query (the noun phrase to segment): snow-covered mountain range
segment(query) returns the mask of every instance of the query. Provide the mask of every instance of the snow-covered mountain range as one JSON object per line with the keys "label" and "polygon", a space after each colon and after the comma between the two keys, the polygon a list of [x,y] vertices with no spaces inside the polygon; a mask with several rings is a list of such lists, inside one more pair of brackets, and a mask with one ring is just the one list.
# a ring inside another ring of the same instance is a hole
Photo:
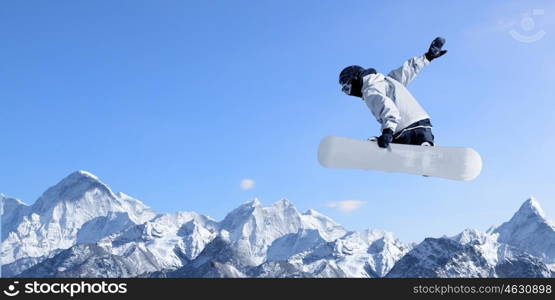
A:
{"label": "snow-covered mountain range", "polygon": [[537,201],[533,198],[526,200],[510,220],[485,232],[469,229],[453,237],[427,238],[419,244],[403,243],[391,233],[379,230],[349,231],[313,209],[301,214],[286,198],[264,208],[258,200],[242,204],[220,221],[192,212],[157,214],[139,201],[122,193],[115,193],[95,176],[85,171],[76,171],[46,191],[32,206],[17,199],[0,194],[2,213],[1,249],[2,277],[272,277],[555,277],[555,224],[547,219]]}

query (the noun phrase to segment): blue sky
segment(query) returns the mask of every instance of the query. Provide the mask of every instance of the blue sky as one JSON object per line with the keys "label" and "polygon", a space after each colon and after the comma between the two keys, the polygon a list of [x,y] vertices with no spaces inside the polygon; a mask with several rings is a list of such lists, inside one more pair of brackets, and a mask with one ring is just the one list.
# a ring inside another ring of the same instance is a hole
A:
{"label": "blue sky", "polygon": [[[554,157],[555,65],[555,5],[547,1],[464,1],[457,2],[429,1],[424,4],[411,1],[54,1],[9,1],[0,11],[2,45],[0,79],[0,192],[33,203],[44,190],[79,168],[93,172],[115,190],[132,195],[159,212],[193,210],[219,219],[242,202],[258,197],[266,206],[286,196],[302,211],[313,207],[351,229],[378,228],[394,232],[405,241],[418,241],[427,236],[453,235],[468,227],[484,230],[508,219],[527,197],[534,194],[550,219],[555,219]],[[364,138],[378,134],[379,126],[364,103],[340,93],[336,75],[345,66],[356,63],[385,73],[399,66],[406,58],[424,53],[435,36],[445,36],[448,54],[430,64],[409,87],[431,116],[438,145],[471,146],[480,152],[485,163],[481,176],[473,182],[457,182],[417,176],[322,168],[317,162],[316,151],[320,138],[330,135]],[[364,204],[347,214],[328,204],[356,200]],[[515,32],[527,37],[542,31],[546,34],[536,42],[526,43],[513,36]],[[521,21],[536,8],[533,24]]]}

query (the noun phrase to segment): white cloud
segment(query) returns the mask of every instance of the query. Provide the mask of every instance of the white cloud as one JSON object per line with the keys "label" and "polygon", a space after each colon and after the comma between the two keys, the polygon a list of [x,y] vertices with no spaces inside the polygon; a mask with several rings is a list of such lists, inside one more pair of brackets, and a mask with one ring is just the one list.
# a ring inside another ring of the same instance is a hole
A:
{"label": "white cloud", "polygon": [[344,213],[347,213],[360,209],[362,205],[366,203],[367,202],[362,201],[352,200],[347,200],[343,201],[335,202],[328,203],[328,207],[335,208],[339,210]]}
{"label": "white cloud", "polygon": [[254,180],[250,179],[246,178],[248,179],[243,179],[240,184],[240,188],[244,190],[249,190],[253,188],[254,188],[255,182]]}

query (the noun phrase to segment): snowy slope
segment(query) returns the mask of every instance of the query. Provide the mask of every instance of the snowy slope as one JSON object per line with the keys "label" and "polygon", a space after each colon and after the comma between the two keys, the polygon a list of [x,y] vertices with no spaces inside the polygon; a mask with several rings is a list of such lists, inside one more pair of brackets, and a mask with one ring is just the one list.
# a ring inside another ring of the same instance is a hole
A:
{"label": "snowy slope", "polygon": [[276,239],[269,247],[267,252],[266,261],[275,261],[286,260],[290,257],[298,253],[301,253],[310,250],[316,246],[323,244],[327,242],[316,229],[302,229],[295,233],[286,234]]}
{"label": "snowy slope", "polygon": [[135,264],[131,260],[112,254],[95,244],[80,244],[62,251],[57,255],[31,267],[19,275],[21,277],[85,277],[126,277],[135,276],[140,273],[143,266],[139,266]]}
{"label": "snowy slope", "polygon": [[551,221],[547,220],[542,209],[539,204],[534,198],[530,198],[525,202],[509,221],[504,223],[490,232],[499,234],[499,242],[505,243],[520,249],[543,259],[546,264],[555,264],[555,224]]}
{"label": "snowy slope", "polygon": [[551,272],[548,267],[540,258],[532,256],[523,249],[511,246],[500,241],[498,234],[490,234],[476,230],[467,229],[460,234],[451,238],[463,244],[473,246],[486,260],[489,268],[493,269],[490,277],[551,277]]}
{"label": "snowy slope", "polygon": [[[133,261],[138,265],[154,265],[156,270],[178,268],[197,257],[207,244],[214,239],[217,233],[218,224],[209,217],[190,212],[179,212],[171,214],[162,214],[142,224],[134,226],[115,234],[102,239],[98,244],[111,253],[125,257]],[[144,262],[145,255],[149,258],[148,262]],[[152,270],[145,268],[142,273]]]}
{"label": "snowy slope", "polygon": [[[172,214],[161,214],[142,224],[132,226],[103,238],[95,244],[77,244],[53,257],[41,261],[35,266],[24,272],[20,276],[30,275],[31,272],[49,277],[132,277],[151,272],[168,269],[176,269],[194,259],[215,236],[217,224],[210,218],[193,213],[185,212],[179,212]],[[84,267],[71,266],[78,263],[85,266],[95,266],[92,270]],[[48,276],[48,270],[56,273]]]}
{"label": "snowy slope", "polygon": [[487,266],[487,262],[476,249],[469,245],[465,245],[448,238],[427,238],[419,244],[396,263],[392,269],[387,275],[387,277],[486,277],[490,276],[490,270],[483,266]]}
{"label": "snowy slope", "polygon": [[512,246],[498,242],[498,234],[490,234],[470,229],[450,238],[444,237],[439,239],[427,238],[396,263],[393,269],[388,273],[386,277],[551,277],[551,272],[548,266],[540,259]]}
{"label": "snowy slope", "polygon": [[[323,240],[333,240],[345,234],[347,231],[328,218],[312,210],[301,215],[291,203],[287,199],[283,199],[268,207],[263,207],[259,201],[255,200],[242,205],[228,214],[220,224],[220,230],[225,231],[230,240],[231,246],[237,250],[245,265],[255,266],[263,263],[266,259],[268,249],[277,239],[289,234],[295,234],[302,230],[309,229],[316,230]],[[279,256],[279,249],[287,251],[287,246],[275,246],[272,252],[272,256]],[[297,250],[308,246],[296,245]],[[306,239],[304,242],[311,243],[315,241]]]}
{"label": "snowy slope", "polygon": [[236,247],[231,237],[225,230],[218,237],[206,247],[199,257],[186,266],[163,275],[169,277],[210,277],[216,273],[215,277],[225,277],[226,273],[220,270],[224,265],[227,269],[232,268],[241,276],[256,277],[379,277],[384,275],[405,252],[409,251],[409,247],[393,237],[391,233],[374,230],[348,233],[339,239],[327,242],[317,229],[303,229],[295,234],[289,233],[275,240],[268,249],[266,261],[258,266],[244,259],[241,249]]}
{"label": "snowy slope", "polygon": [[2,198],[3,209],[2,222],[2,249],[1,258],[3,265],[21,258],[36,257],[44,256],[56,249],[66,249],[78,242],[96,242],[105,235],[119,231],[133,225],[142,223],[154,217],[155,213],[139,201],[121,193],[115,194],[95,176],[85,171],[78,171],[71,174],[60,182],[46,191],[32,206],[28,206],[21,202],[4,196]]}
{"label": "snowy slope", "polygon": [[23,216],[27,215],[30,209],[30,207],[19,199],[12,198],[0,193],[0,199],[1,203],[0,207],[2,218],[1,217],[2,232],[1,236],[2,242],[8,235],[8,233],[16,229]]}
{"label": "snowy slope", "polygon": [[198,257],[178,269],[168,272],[156,273],[152,276],[177,277],[242,277],[247,276],[258,277],[256,269],[258,265],[268,261],[287,259],[291,255],[307,250],[329,241],[345,235],[346,230],[329,218],[313,210],[312,209],[301,215],[288,200],[283,199],[270,206],[265,207],[256,199],[240,206],[228,214],[218,225],[219,231],[217,237],[207,244]]}
{"label": "snowy slope", "polygon": [[250,266],[245,264],[251,261],[245,260],[240,249],[233,246],[231,241],[224,230],[224,234],[220,234],[208,244],[197,258],[188,264],[178,269],[165,273],[159,274],[155,274],[155,277],[161,276],[164,277],[246,277],[245,272]]}
{"label": "snowy slope", "polygon": [[410,250],[410,246],[400,241],[391,233],[379,230],[366,230],[359,232],[351,232],[340,238],[334,241],[320,245],[305,252],[289,257],[288,262],[306,273],[313,273],[324,266],[334,269],[336,273],[344,274],[342,277],[381,277],[385,275],[401,257]]}
{"label": "snowy slope", "polygon": [[509,221],[487,232],[468,229],[452,237],[428,238],[419,244],[409,245],[397,239],[392,233],[379,230],[348,231],[331,219],[313,210],[301,214],[288,200],[283,199],[269,206],[263,206],[257,199],[243,204],[232,211],[220,222],[193,212],[181,212],[157,215],[142,203],[122,193],[114,193],[94,175],[84,171],[73,173],[48,190],[31,206],[17,199],[0,194],[2,214],[2,268],[4,276],[51,277],[330,277],[546,277],[555,276],[555,225],[546,218],[536,199],[528,199]]}

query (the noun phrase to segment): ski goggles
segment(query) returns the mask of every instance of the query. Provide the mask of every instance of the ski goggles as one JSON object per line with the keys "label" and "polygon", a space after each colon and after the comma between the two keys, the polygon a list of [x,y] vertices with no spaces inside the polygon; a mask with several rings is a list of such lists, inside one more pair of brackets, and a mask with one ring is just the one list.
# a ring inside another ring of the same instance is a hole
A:
{"label": "ski goggles", "polygon": [[341,88],[342,92],[343,92],[348,95],[350,95],[352,87],[351,83],[349,82],[341,84]]}

